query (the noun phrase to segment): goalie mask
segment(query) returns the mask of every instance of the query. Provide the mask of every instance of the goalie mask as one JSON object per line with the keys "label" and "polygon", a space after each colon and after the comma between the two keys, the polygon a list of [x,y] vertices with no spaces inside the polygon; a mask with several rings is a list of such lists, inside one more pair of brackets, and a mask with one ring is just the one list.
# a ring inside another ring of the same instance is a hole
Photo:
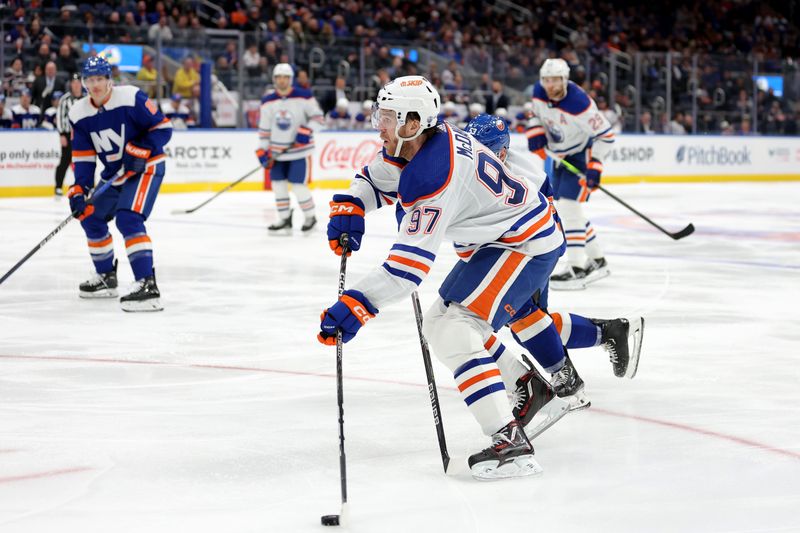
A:
{"label": "goalie mask", "polygon": [[[395,79],[388,83],[379,91],[372,115],[372,126],[378,130],[381,122],[380,110],[392,110],[396,119],[395,133],[399,141],[393,157],[399,157],[400,152],[403,142],[415,139],[425,130],[436,125],[440,111],[440,96],[434,86],[425,78],[421,76],[403,76]],[[421,126],[413,136],[403,138],[398,131],[408,122],[408,115],[411,111],[419,114]]]}

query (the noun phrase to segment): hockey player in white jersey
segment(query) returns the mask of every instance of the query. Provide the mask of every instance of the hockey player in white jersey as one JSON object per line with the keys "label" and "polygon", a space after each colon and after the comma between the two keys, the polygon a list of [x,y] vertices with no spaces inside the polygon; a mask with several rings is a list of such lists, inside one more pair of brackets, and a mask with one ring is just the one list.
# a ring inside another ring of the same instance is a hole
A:
{"label": "hockey player in white jersey", "polygon": [[[538,299],[538,307],[547,314],[540,317],[546,323],[552,320],[561,337],[564,347],[570,349],[602,346],[609,355],[615,374],[619,377],[633,377],[638,366],[644,322],[643,317],[636,317],[630,320],[624,318],[610,319],[591,319],[580,315],[548,311],[548,287],[545,286]],[[507,123],[498,116],[481,114],[470,121],[464,129],[493,152],[509,169],[514,175],[528,179],[552,204],[552,189],[539,158],[523,150],[510,149],[510,135]],[[590,406],[590,402],[584,391],[583,381],[577,374],[568,354],[565,365],[553,376],[553,386],[557,394],[569,400],[571,410],[583,409]],[[531,379],[530,374],[520,378],[515,397],[521,397],[525,391],[519,388],[527,386]],[[497,340],[497,349],[505,349],[501,342]],[[629,350],[629,336],[632,340]]]}
{"label": "hockey player in white jersey", "polygon": [[343,253],[340,237],[347,233],[350,250],[357,251],[362,246],[365,213],[398,202],[402,208],[398,236],[385,262],[345,292],[340,299],[323,313],[318,340],[333,345],[339,330],[345,342],[352,340],[360,328],[385,306],[408,297],[428,274],[442,240],[453,240],[459,260],[439,290],[440,296],[425,316],[424,334],[437,356],[452,372],[464,401],[486,435],[492,436],[492,445],[468,458],[473,476],[481,480],[532,475],[542,471],[533,457],[533,449],[505,394],[528,369],[515,357],[498,352],[492,344],[495,330],[507,325],[547,371],[556,372],[566,364],[565,354],[555,325],[542,323],[535,296],[542,291],[566,244],[548,200],[525,181],[511,174],[492,152],[462,131],[436,121],[441,107],[437,90],[422,76],[405,76],[388,83],[378,94],[374,121],[384,147],[356,176],[346,194],[334,194],[328,228],[329,245],[339,254]]}
{"label": "hockey player in white jersey", "polygon": [[292,211],[290,207],[289,186],[290,182],[300,208],[304,215],[303,232],[308,232],[316,225],[315,206],[308,185],[310,181],[312,165],[311,158],[314,148],[313,134],[324,127],[324,117],[319,105],[310,90],[292,86],[293,70],[288,63],[279,63],[274,67],[272,77],[275,89],[262,99],[259,122],[259,134],[260,146],[256,154],[262,166],[269,170],[278,213],[279,221],[269,226],[268,230],[274,234],[290,234],[292,230]]}
{"label": "hockey player in white jersey", "polygon": [[554,196],[567,238],[566,269],[550,278],[552,289],[584,289],[586,284],[610,275],[608,267],[591,224],[584,213],[583,204],[589,200],[591,192],[599,185],[605,156],[610,150],[615,137],[611,126],[588,94],[569,80],[569,67],[564,59],[546,59],[540,70],[540,79],[533,88],[533,116],[530,120],[526,134],[530,150],[544,159],[548,148],[556,158],[565,159],[586,174],[586,180],[580,179],[563,166],[555,165],[551,178]]}

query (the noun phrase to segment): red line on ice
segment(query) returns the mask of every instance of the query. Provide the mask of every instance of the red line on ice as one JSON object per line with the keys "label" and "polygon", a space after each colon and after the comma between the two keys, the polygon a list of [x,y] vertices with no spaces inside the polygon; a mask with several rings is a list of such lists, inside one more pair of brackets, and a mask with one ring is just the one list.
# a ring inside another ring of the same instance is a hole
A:
{"label": "red line on ice", "polygon": [[5,483],[50,477],[93,470],[91,467],[75,467],[63,469],[46,471],[42,472],[12,476],[0,477],[0,483]]}
{"label": "red line on ice", "polygon": [[[77,362],[167,366],[204,369],[232,370],[237,371],[335,378],[335,374],[301,371],[295,371],[228,365],[223,365],[188,363],[174,363],[159,361],[130,360],[110,358],[86,358],[71,356],[0,355],[0,359],[17,359],[63,361]],[[629,419],[707,436],[778,454],[800,460],[800,453],[772,446],[752,440],[679,423],[647,417],[616,412],[592,406],[587,412]],[[385,379],[353,376],[349,376],[345,379],[352,380],[427,388],[427,384]],[[438,388],[456,392],[457,388],[439,386]]]}

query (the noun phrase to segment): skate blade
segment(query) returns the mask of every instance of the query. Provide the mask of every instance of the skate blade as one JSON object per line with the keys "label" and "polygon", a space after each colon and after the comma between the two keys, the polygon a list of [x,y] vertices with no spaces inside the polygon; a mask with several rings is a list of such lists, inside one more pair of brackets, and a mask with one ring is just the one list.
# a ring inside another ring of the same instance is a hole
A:
{"label": "skate blade", "polygon": [[513,461],[502,464],[498,468],[498,461],[487,461],[476,464],[471,468],[471,474],[476,480],[483,481],[492,481],[511,478],[532,476],[541,474],[543,469],[531,454],[516,457]]}
{"label": "skate blade", "polygon": [[272,236],[276,236],[287,237],[292,235],[292,230],[290,229],[278,229],[274,230],[268,228],[268,233]]}
{"label": "skate blade", "polygon": [[629,362],[625,373],[623,377],[627,377],[629,379],[633,379],[637,373],[643,336],[644,324],[644,318],[638,316],[637,318],[629,320],[629,338],[632,338],[632,342],[629,343]]}
{"label": "skate blade", "polygon": [[586,409],[591,406],[591,402],[588,398],[582,389],[574,394],[566,397],[561,397],[561,399],[566,401],[569,403],[570,407],[569,411],[572,412]]}
{"label": "skate blade", "polygon": [[542,407],[524,428],[527,436],[532,440],[552,426],[567,414],[570,410],[570,403],[566,400],[556,396]]}
{"label": "skate blade", "polygon": [[163,307],[160,303],[160,297],[142,301],[132,301],[120,302],[122,310],[128,312],[155,312],[162,311]]}
{"label": "skate blade", "polygon": [[97,291],[91,292],[79,291],[79,297],[83,299],[100,299],[115,298],[119,295],[116,289],[104,289]]}
{"label": "skate blade", "polygon": [[584,280],[585,284],[589,284],[600,280],[604,278],[609,276],[611,272],[607,267],[603,267],[594,271],[585,277]]}

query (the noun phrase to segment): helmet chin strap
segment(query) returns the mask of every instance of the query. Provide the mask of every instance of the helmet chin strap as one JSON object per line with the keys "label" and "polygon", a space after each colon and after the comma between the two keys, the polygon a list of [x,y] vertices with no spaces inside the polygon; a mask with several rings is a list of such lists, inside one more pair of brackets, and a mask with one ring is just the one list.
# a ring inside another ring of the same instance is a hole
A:
{"label": "helmet chin strap", "polygon": [[401,136],[399,132],[401,125],[398,123],[395,129],[395,134],[398,140],[398,143],[393,157],[400,157],[400,153],[404,142],[413,140],[420,136],[423,131],[420,123],[420,127],[415,134],[409,137],[405,137]]}

